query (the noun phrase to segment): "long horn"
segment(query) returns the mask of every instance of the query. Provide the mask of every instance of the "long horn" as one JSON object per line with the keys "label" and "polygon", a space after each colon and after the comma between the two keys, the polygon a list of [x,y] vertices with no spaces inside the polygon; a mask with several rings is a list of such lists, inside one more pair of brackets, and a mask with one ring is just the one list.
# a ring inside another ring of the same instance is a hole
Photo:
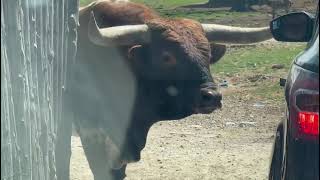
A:
{"label": "long horn", "polygon": [[247,44],[259,42],[267,40],[272,38],[272,35],[269,27],[255,28],[246,28],[227,26],[223,25],[211,24],[202,24],[202,26],[204,30],[209,41],[212,41],[216,43],[220,43],[241,44]]}
{"label": "long horn", "polygon": [[94,44],[102,46],[118,46],[125,45],[142,44],[150,42],[150,34],[149,29],[147,25],[129,25],[119,26],[104,28],[100,29],[98,26],[93,13],[92,11],[90,15],[90,20],[88,24],[88,36],[89,38]]}

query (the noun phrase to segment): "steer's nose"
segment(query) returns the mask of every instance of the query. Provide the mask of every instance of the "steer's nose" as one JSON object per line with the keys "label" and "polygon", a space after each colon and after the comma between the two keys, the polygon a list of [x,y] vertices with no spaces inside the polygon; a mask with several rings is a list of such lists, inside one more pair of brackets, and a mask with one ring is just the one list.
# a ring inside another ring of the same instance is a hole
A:
{"label": "steer's nose", "polygon": [[221,103],[222,97],[221,93],[220,93],[216,91],[205,89],[204,89],[200,91],[200,106],[205,107],[210,107],[219,108],[221,107]]}

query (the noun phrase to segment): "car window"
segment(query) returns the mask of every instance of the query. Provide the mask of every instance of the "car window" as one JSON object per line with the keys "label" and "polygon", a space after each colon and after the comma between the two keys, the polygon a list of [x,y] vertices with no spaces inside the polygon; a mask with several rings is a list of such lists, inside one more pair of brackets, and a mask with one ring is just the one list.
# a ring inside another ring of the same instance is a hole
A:
{"label": "car window", "polygon": [[308,42],[308,47],[312,46],[312,44],[316,41],[317,37],[319,34],[319,13],[318,8],[316,12],[317,12],[315,19],[313,34],[313,36],[309,43]]}
{"label": "car window", "polygon": [[296,64],[301,66],[307,69],[311,70],[315,72],[319,72],[319,17],[318,13],[316,19],[315,23],[315,27],[313,37],[311,40],[308,44],[308,46],[305,52],[300,55],[296,60]]}

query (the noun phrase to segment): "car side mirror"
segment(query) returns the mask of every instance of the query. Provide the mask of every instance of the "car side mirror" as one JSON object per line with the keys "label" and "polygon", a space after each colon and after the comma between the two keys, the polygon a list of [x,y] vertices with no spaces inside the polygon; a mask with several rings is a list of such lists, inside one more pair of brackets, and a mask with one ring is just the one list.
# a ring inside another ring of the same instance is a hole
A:
{"label": "car side mirror", "polygon": [[271,32],[273,36],[277,41],[294,42],[307,42],[311,39],[312,35],[315,18],[310,14],[306,12],[298,12],[294,13],[290,13],[279,17],[275,19],[270,22],[270,26]]}
{"label": "car side mirror", "polygon": [[281,87],[285,87],[286,82],[287,80],[283,78],[280,78],[279,84]]}

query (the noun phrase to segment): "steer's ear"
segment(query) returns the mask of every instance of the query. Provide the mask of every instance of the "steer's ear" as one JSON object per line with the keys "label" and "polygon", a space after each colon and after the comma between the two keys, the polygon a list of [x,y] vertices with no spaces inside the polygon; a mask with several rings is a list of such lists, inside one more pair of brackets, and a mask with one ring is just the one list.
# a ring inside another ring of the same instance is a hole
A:
{"label": "steer's ear", "polygon": [[211,55],[210,64],[213,64],[220,60],[224,55],[226,51],[226,45],[221,44],[217,44],[214,43],[210,44],[211,48]]}
{"label": "steer's ear", "polygon": [[141,45],[133,45],[128,51],[128,58],[131,63],[136,66],[140,66],[146,64],[146,61],[148,56],[148,52],[147,47],[145,47]]}
{"label": "steer's ear", "polygon": [[130,60],[134,60],[135,59],[140,58],[140,56],[141,56],[143,52],[142,45],[135,45],[128,50],[128,57]]}

